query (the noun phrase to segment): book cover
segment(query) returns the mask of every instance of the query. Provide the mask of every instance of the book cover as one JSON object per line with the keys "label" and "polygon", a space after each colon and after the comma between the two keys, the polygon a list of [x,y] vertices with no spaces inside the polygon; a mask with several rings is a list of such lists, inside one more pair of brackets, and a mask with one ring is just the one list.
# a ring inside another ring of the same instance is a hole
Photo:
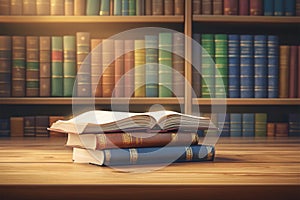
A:
{"label": "book cover", "polygon": [[10,133],[11,131],[10,136],[13,137],[23,137],[24,133],[24,118],[22,117],[10,117]]}
{"label": "book cover", "polygon": [[239,0],[238,5],[239,5],[238,8],[239,6],[238,11],[238,15],[249,15],[249,5],[250,7],[249,2],[251,0]]}
{"label": "book cover", "polygon": [[74,0],[65,0],[64,5],[64,14],[67,16],[73,16],[74,14],[74,5],[75,7],[74,2]]}
{"label": "book cover", "polygon": [[114,8],[113,11],[113,15],[118,16],[122,15],[122,2],[124,1],[120,0],[114,0],[113,4]]}
{"label": "book cover", "polygon": [[134,95],[134,40],[125,40],[124,43],[124,48],[125,52],[124,59],[124,96],[126,97],[130,97]]}
{"label": "book cover", "polygon": [[184,0],[174,0],[174,14],[177,15],[184,15],[184,8],[185,8],[184,4]]}
{"label": "book cover", "polygon": [[115,59],[115,68],[114,81],[115,85],[114,88],[114,92],[113,96],[116,97],[124,97],[124,76],[123,78],[124,72],[124,40],[116,40],[114,41]]}
{"label": "book cover", "polygon": [[255,134],[256,138],[257,136],[259,137],[263,137],[267,136],[267,114],[265,113],[255,113]]}
{"label": "book cover", "polygon": [[145,40],[135,40],[134,43],[135,47],[134,56],[134,96],[137,97],[144,97],[146,96],[145,77]]}
{"label": "book cover", "polygon": [[254,89],[254,97],[257,98],[267,98],[268,96],[267,90],[268,78],[267,56],[267,36],[263,35],[255,35],[254,38]]}
{"label": "book cover", "polygon": [[35,97],[39,96],[39,37],[37,36],[26,36],[26,96],[29,97]]}
{"label": "book cover", "polygon": [[174,0],[164,0],[164,15],[174,15]]}
{"label": "book cover", "polygon": [[278,36],[273,35],[269,35],[268,38],[267,50],[268,52],[268,77],[268,98],[278,98],[279,94],[279,40]]}
{"label": "book cover", "polygon": [[10,123],[9,119],[5,118],[0,118],[0,138],[3,137],[9,137],[10,135]]}
{"label": "book cover", "polygon": [[298,55],[298,46],[290,46],[290,58],[289,64],[290,62],[289,71],[289,93],[288,97],[291,98],[297,98],[297,82],[299,78],[298,75],[298,62],[299,58],[297,57]]}
{"label": "book cover", "polygon": [[289,94],[289,78],[290,56],[290,46],[285,45],[281,45],[280,48],[280,55],[279,80],[279,98],[288,98]]}
{"label": "book cover", "polygon": [[229,137],[230,135],[230,114],[228,113],[218,113],[217,116],[217,121],[219,130],[222,127],[220,135],[222,137]]}
{"label": "book cover", "polygon": [[152,15],[164,15],[164,0],[152,0]]}
{"label": "book cover", "polygon": [[[10,0],[10,15],[22,15],[23,5],[23,4],[22,0]],[[6,4],[2,4],[2,2],[0,7]],[[1,7],[0,10],[0,16],[2,12],[1,11]]]}
{"label": "book cover", "polygon": [[223,0],[213,0],[213,15],[222,15],[223,13],[223,9],[224,11],[223,6]]}
{"label": "book cover", "polygon": [[37,11],[36,13],[37,10],[36,9],[36,1],[38,0],[23,0],[23,15],[36,15]]}
{"label": "book cover", "polygon": [[12,40],[10,36],[0,36],[0,97],[7,97],[11,96],[11,60],[12,56],[11,53],[12,43],[11,39]]}
{"label": "book cover", "polygon": [[288,125],[290,124],[286,123],[280,122],[282,123],[276,123],[275,130],[275,136],[278,137],[287,137],[289,132],[288,129]]}
{"label": "book cover", "polygon": [[25,116],[24,119],[24,137],[34,137],[35,135],[35,117],[33,116]]}
{"label": "book cover", "polygon": [[100,39],[91,39],[91,91],[92,97],[101,97],[102,95],[102,87],[101,83],[102,81],[101,77],[102,73],[102,45],[101,47],[102,40]]}
{"label": "book cover", "polygon": [[86,0],[74,0],[74,15],[77,16],[81,16],[86,14]]}
{"label": "book cover", "polygon": [[39,91],[39,95],[42,97],[47,97],[51,96],[51,37],[49,36],[40,36],[39,41],[40,47],[39,68],[39,72],[40,72],[39,76],[40,80]]}
{"label": "book cover", "polygon": [[51,52],[52,56],[51,69],[51,96],[59,97],[63,96],[63,37],[61,36],[52,36],[51,39],[51,48],[52,46]]}
{"label": "book cover", "polygon": [[136,14],[136,0],[128,0],[129,2],[128,6],[129,10],[129,16],[135,16]]}
{"label": "book cover", "polygon": [[268,122],[267,125],[267,137],[274,137],[275,135],[276,123],[270,122]]}
{"label": "book cover", "polygon": [[49,117],[47,116],[36,116],[35,119],[35,134],[36,132],[35,136],[38,137],[49,137],[49,131],[47,129],[49,125]]}
{"label": "book cover", "polygon": [[[56,2],[55,2],[51,0],[51,4],[50,5],[50,0],[36,0],[36,9],[37,15],[50,15],[50,13],[55,12],[54,9],[57,9],[53,6],[56,6]],[[54,10],[52,12],[51,8],[52,9]],[[52,7],[52,3],[54,4]]]}
{"label": "book cover", "polygon": [[63,58],[63,96],[67,97],[71,97],[73,94],[73,89],[76,77],[76,40],[75,36],[63,36],[64,60]]}
{"label": "book cover", "polygon": [[202,14],[202,0],[193,0],[192,5],[192,11],[193,15],[198,15]]}
{"label": "book cover", "polygon": [[224,0],[224,15],[237,15],[238,13],[238,0]]}
{"label": "book cover", "polygon": [[192,62],[193,66],[192,71],[192,83],[193,93],[194,97],[198,98],[201,97],[201,73],[201,60],[202,50],[200,45],[201,41],[201,35],[198,33],[193,33],[192,38],[193,38],[192,49]]}
{"label": "book cover", "polygon": [[255,16],[259,16],[263,14],[263,0],[250,0],[250,15]]}
{"label": "book cover", "polygon": [[99,15],[102,16],[106,16],[110,15],[110,0],[101,0],[100,11]]}
{"label": "book cover", "polygon": [[152,0],[146,0],[145,3],[145,15],[152,15]]}
{"label": "book cover", "polygon": [[64,15],[64,7],[65,3],[64,0],[50,0],[50,14],[53,15]]}
{"label": "book cover", "polygon": [[[54,123],[59,120],[63,120],[66,118],[62,116],[49,116],[49,123],[48,127],[52,125]],[[52,137],[66,137],[66,134],[64,133],[53,131],[49,131],[49,136]]]}
{"label": "book cover", "polygon": [[285,3],[284,7],[285,9],[285,16],[295,16],[296,14],[296,1],[294,0],[289,0],[287,1],[288,0],[284,1]]}
{"label": "book cover", "polygon": [[300,136],[300,114],[298,113],[289,113],[289,118],[288,116],[289,120],[288,122],[289,124],[289,130],[288,135],[291,136],[295,137],[296,136]]}
{"label": "book cover", "polygon": [[0,3],[0,15],[10,15],[10,0],[1,0]]}
{"label": "book cover", "polygon": [[284,8],[285,4],[285,0],[274,0],[274,15],[277,16],[284,16],[285,12],[285,6]]}
{"label": "book cover", "polygon": [[235,34],[229,34],[228,37],[228,94],[229,98],[240,98],[240,39],[239,35]]}
{"label": "book cover", "polygon": [[124,16],[128,16],[129,14],[129,0],[122,0],[122,15]]}
{"label": "book cover", "polygon": [[25,95],[25,77],[26,57],[25,53],[26,45],[26,41],[24,36],[12,36],[12,96],[15,97],[24,97]]}
{"label": "book cover", "polygon": [[115,74],[114,51],[115,53],[114,46],[114,40],[110,39],[104,39],[102,42],[102,64],[103,68],[102,79],[102,93],[103,97],[111,97],[112,95],[112,91],[114,90],[115,84],[114,80],[115,78]]}
{"label": "book cover", "polygon": [[247,137],[251,137],[255,136],[255,114],[253,113],[243,113],[242,116],[242,136]]}
{"label": "book cover", "polygon": [[202,6],[202,12],[200,12],[204,15],[212,15],[213,4],[212,3],[213,0],[202,0],[202,4],[201,8]]}
{"label": "book cover", "polygon": [[230,136],[233,137],[238,137],[242,136],[242,114],[240,113],[230,113]]}
{"label": "book cover", "polygon": [[86,0],[86,15],[88,16],[99,15],[100,9],[100,5],[101,1],[99,0]]}
{"label": "book cover", "polygon": [[274,14],[274,0],[264,0],[264,16],[273,16]]}

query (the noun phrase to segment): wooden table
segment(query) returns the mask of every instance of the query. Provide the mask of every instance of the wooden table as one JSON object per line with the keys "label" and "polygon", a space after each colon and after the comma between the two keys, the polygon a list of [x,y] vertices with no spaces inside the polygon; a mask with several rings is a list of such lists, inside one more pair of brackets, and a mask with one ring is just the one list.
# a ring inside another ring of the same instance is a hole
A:
{"label": "wooden table", "polygon": [[102,167],[86,164],[78,164],[72,163],[72,149],[64,146],[66,138],[0,138],[0,199],[9,199],[18,197],[22,199],[92,199],[192,199],[272,199],[300,199],[300,138],[221,138],[216,146],[216,157],[214,162],[194,163],[177,163],[158,170],[147,173],[125,173],[106,167]]}

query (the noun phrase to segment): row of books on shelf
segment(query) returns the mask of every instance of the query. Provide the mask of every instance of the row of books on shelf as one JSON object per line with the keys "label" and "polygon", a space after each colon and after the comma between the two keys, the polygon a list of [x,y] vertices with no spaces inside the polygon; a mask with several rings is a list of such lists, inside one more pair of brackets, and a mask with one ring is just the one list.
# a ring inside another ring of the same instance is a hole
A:
{"label": "row of books on shelf", "polygon": [[196,15],[241,15],[262,16],[300,16],[300,0],[193,0],[193,14]]}
{"label": "row of books on shelf", "polygon": [[74,15],[77,16],[107,16],[111,15],[116,16],[130,16],[153,15],[184,15],[184,0],[2,0],[0,6],[0,15],[39,15],[63,16],[61,15],[70,16]]}
{"label": "row of books on shelf", "polygon": [[[200,43],[201,47],[195,45],[193,48],[193,63],[194,63],[192,83],[196,97],[209,98],[217,97],[242,98],[300,98],[300,46],[295,45],[291,46],[287,45],[279,45],[279,36],[269,35],[249,35],[227,34],[202,34],[194,33],[193,39]],[[198,72],[198,69],[201,73],[201,76]]]}

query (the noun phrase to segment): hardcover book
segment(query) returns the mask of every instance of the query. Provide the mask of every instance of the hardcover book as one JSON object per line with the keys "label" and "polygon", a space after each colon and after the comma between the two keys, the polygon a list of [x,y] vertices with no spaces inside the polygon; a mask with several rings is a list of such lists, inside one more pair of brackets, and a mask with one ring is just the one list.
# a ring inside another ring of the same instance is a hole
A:
{"label": "hardcover book", "polygon": [[[23,5],[23,4],[22,0],[10,0],[10,15],[22,15]],[[0,7],[4,5],[6,5],[1,2],[0,4],[2,5]],[[1,13],[1,7],[0,10],[0,16],[2,12],[3,13],[2,11]]]}
{"label": "hardcover book", "polygon": [[115,76],[114,49],[114,40],[110,39],[104,39],[102,42],[102,64],[103,68],[102,79],[102,93],[103,97],[112,97],[112,92],[114,89],[115,84],[114,82]]}
{"label": "hardcover book", "polygon": [[11,96],[11,56],[12,58],[11,51],[12,46],[11,43],[11,37],[9,36],[0,36],[0,97],[7,97]]}
{"label": "hardcover book", "polygon": [[36,15],[37,11],[36,13],[37,10],[36,9],[36,4],[37,0],[23,0],[23,15]]}
{"label": "hardcover book", "polygon": [[264,16],[273,16],[274,14],[274,0],[264,0]]}
{"label": "hardcover book", "polygon": [[254,97],[257,98],[267,98],[268,96],[267,90],[268,78],[267,57],[267,37],[264,35],[255,35],[254,38],[254,89]]}
{"label": "hardcover book", "polygon": [[10,132],[11,132],[10,136],[13,137],[23,137],[24,133],[24,118],[22,117],[11,117],[10,120]]}
{"label": "hardcover book", "polygon": [[146,0],[145,3],[145,15],[152,15],[152,0]]}
{"label": "hardcover book", "polygon": [[288,131],[288,125],[290,124],[286,123],[282,123],[283,122],[279,123],[276,123],[275,130],[275,136],[278,137],[287,137],[289,132]]}
{"label": "hardcover book", "polygon": [[291,136],[300,136],[300,114],[298,113],[290,113],[289,116],[289,131],[288,135]]}
{"label": "hardcover book", "polygon": [[49,131],[47,129],[49,125],[49,117],[47,116],[36,116],[35,119],[35,131],[36,135],[34,136],[39,137],[49,137]]}
{"label": "hardcover book", "polygon": [[278,36],[270,35],[268,37],[268,42],[267,46],[268,52],[268,77],[268,98],[278,98],[279,92],[279,44],[278,46],[279,41]]}
{"label": "hardcover book", "polygon": [[10,15],[10,0],[0,0],[0,15]]}
{"label": "hardcover book", "polygon": [[255,113],[255,136],[260,136],[258,137],[267,136],[267,114],[265,113]]}
{"label": "hardcover book", "polygon": [[[221,130],[220,135],[222,137],[226,137],[230,136],[230,114],[228,113],[218,113],[217,116],[217,120],[218,128]],[[223,127],[222,128],[222,129],[219,128]]]}
{"label": "hardcover book", "polygon": [[202,14],[202,0],[193,0],[192,9],[192,11],[193,15],[198,15]]}
{"label": "hardcover book", "polygon": [[26,36],[26,96],[35,97],[39,96],[39,37],[37,36]]}
{"label": "hardcover book", "polygon": [[238,0],[224,0],[224,15],[237,15],[238,13]]}
{"label": "hardcover book", "polygon": [[65,3],[64,0],[50,0],[50,14],[53,15],[64,15],[64,7]]}
{"label": "hardcover book", "polygon": [[126,97],[130,97],[134,95],[134,69],[134,40],[125,40],[124,43],[124,48],[125,52],[124,59],[124,96]]}
{"label": "hardcover book", "polygon": [[113,15],[118,16],[122,15],[122,2],[124,1],[120,0],[114,0],[113,3],[114,8],[113,11]]}
{"label": "hardcover book", "polygon": [[106,16],[110,15],[110,0],[101,0],[100,11],[99,15],[102,16]]}
{"label": "hardcover book", "polygon": [[144,97],[146,96],[145,77],[145,40],[135,40],[134,62],[134,96],[137,97]]}
{"label": "hardcover book", "polygon": [[40,60],[39,67],[40,75],[39,95],[42,97],[47,97],[51,96],[51,37],[49,36],[42,36],[39,38],[40,50],[40,55],[39,62]]}
{"label": "hardcover book", "polygon": [[212,15],[213,4],[212,3],[213,0],[202,0],[202,14],[205,15]]}
{"label": "hardcover book", "polygon": [[65,10],[64,9],[64,14],[67,16],[73,16],[74,14],[74,5],[75,7],[74,2],[74,0],[65,0],[64,8]]}
{"label": "hardcover book", "polygon": [[122,0],[122,15],[124,16],[128,16],[129,14],[129,0]]}
{"label": "hardcover book", "polygon": [[242,136],[242,114],[240,113],[230,113],[230,136],[233,137],[238,137]]}
{"label": "hardcover book", "polygon": [[250,0],[250,15],[255,16],[259,16],[263,14],[263,0]]}
{"label": "hardcover book", "polygon": [[74,0],[74,15],[77,16],[85,15],[86,13],[86,0]]}
{"label": "hardcover book", "polygon": [[249,1],[251,0],[239,0],[238,5],[239,5],[238,8],[238,14],[241,15],[249,15]]}
{"label": "hardcover book", "polygon": [[184,6],[185,8],[184,4],[184,0],[174,0],[174,14],[177,15],[184,15]]}
{"label": "hardcover book", "polygon": [[240,98],[240,40],[239,35],[235,34],[232,34],[228,35],[228,94],[229,98]]}
{"label": "hardcover book", "polygon": [[128,0],[129,4],[128,5],[129,11],[128,15],[129,13],[129,16],[135,16],[136,14],[136,0]]}
{"label": "hardcover book", "polygon": [[9,137],[10,135],[10,123],[9,119],[5,118],[6,119],[1,118],[3,119],[0,118],[0,137]]}
{"label": "hardcover book", "polygon": [[253,113],[243,113],[242,116],[242,136],[247,137],[251,137],[255,136],[255,114]]}
{"label": "hardcover book", "polygon": [[100,5],[101,1],[99,0],[86,0],[86,15],[89,16],[95,15],[99,15],[100,9]]}
{"label": "hardcover book", "polygon": [[91,39],[91,91],[92,97],[101,97],[102,95],[102,84],[101,86],[102,78],[101,79],[102,72],[102,48],[101,44],[102,40],[100,39]]}
{"label": "hardcover book", "polygon": [[289,94],[289,76],[290,58],[290,46],[289,46],[284,45],[280,46],[280,55],[279,80],[279,98],[288,98]]}
{"label": "hardcover book", "polygon": [[174,0],[164,0],[164,15],[174,15]]}
{"label": "hardcover book", "polygon": [[285,0],[274,0],[274,15],[277,16],[282,16],[285,14],[285,10],[284,3],[285,5]]}
{"label": "hardcover book", "polygon": [[270,137],[274,137],[275,135],[276,123],[270,122],[268,122],[267,125],[267,136]]}
{"label": "hardcover book", "polygon": [[293,0],[286,1],[288,0],[284,1],[285,3],[284,7],[285,9],[285,16],[295,16],[296,14],[296,2],[297,1]]}
{"label": "hardcover book", "polygon": [[298,46],[290,46],[290,57],[289,75],[289,93],[288,97],[291,98],[297,98],[297,82],[299,78],[298,76],[297,78],[298,73],[297,73],[299,69],[297,69],[298,65],[298,62],[299,58],[297,58],[298,54]]}
{"label": "hardcover book", "polygon": [[35,117],[33,116],[25,116],[24,119],[24,137],[34,137],[35,135]]}
{"label": "hardcover book", "polygon": [[76,77],[76,40],[75,36],[63,36],[64,57],[63,66],[63,96],[67,97],[71,97],[73,94],[73,89]]}
{"label": "hardcover book", "polygon": [[152,15],[164,15],[164,0],[152,0]]}
{"label": "hardcover book", "polygon": [[116,40],[114,41],[115,57],[115,68],[114,81],[115,85],[114,88],[114,92],[113,96],[116,97],[124,97],[124,76],[123,78],[124,72],[124,40]]}
{"label": "hardcover book", "polygon": [[52,54],[51,73],[51,96],[57,96],[55,97],[62,96],[63,96],[63,37],[61,36],[52,36],[51,41],[52,51],[51,49]]}
{"label": "hardcover book", "polygon": [[224,11],[223,6],[223,0],[213,0],[213,15],[222,15],[223,13],[223,9]]}
{"label": "hardcover book", "polygon": [[297,65],[298,73],[297,88],[297,95],[299,99],[300,97],[300,77],[299,79],[300,75],[300,46],[298,46],[298,67]]}
{"label": "hardcover book", "polygon": [[[37,15],[50,15],[50,12],[52,15],[52,11],[53,12],[53,16],[54,14],[56,10],[55,11],[56,2],[55,2],[51,0],[51,4],[50,5],[50,0],[36,0],[36,9]],[[53,11],[52,10],[50,9],[53,9]],[[53,6],[52,4],[53,2]]]}

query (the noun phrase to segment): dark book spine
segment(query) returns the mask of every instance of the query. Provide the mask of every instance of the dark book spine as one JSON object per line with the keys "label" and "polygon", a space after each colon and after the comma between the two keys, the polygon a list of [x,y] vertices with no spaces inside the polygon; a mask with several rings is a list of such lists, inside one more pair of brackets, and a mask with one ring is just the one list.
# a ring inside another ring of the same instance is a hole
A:
{"label": "dark book spine", "polygon": [[134,93],[134,73],[133,69],[134,65],[134,41],[132,40],[125,40],[124,43],[124,48],[125,52],[124,59],[124,96],[127,97],[131,97]]}
{"label": "dark book spine", "polygon": [[26,46],[25,37],[23,36],[13,36],[12,39],[12,96],[15,97],[24,97],[25,95],[25,76],[26,56],[26,50],[25,52]]}
{"label": "dark book spine", "polygon": [[145,40],[135,40],[134,62],[134,81],[135,79],[134,86],[134,93],[135,97],[144,97],[146,96],[145,77]]}
{"label": "dark book spine", "polygon": [[174,15],[174,0],[164,0],[164,15]]}
{"label": "dark book spine", "polygon": [[118,16],[122,15],[122,0],[114,0],[113,7],[114,5],[113,14],[113,15]]}
{"label": "dark book spine", "polygon": [[164,0],[152,0],[152,15],[164,15]]}
{"label": "dark book spine", "polygon": [[92,96],[91,95],[91,63],[90,58],[91,60],[90,53],[90,33],[86,32],[78,32],[76,33],[77,55],[77,96],[86,97]]}
{"label": "dark book spine", "polygon": [[174,14],[177,15],[184,15],[184,8],[185,8],[184,4],[184,0],[174,0]]}
{"label": "dark book spine", "polygon": [[114,43],[115,62],[115,71],[114,78],[115,86],[113,94],[114,97],[123,97],[124,95],[124,77],[123,79],[124,71],[124,40],[115,40]]}
{"label": "dark book spine", "polygon": [[296,9],[296,16],[300,16],[300,0],[296,0],[296,7],[295,5]]}
{"label": "dark book spine", "polygon": [[228,83],[228,94],[229,98],[240,98],[240,42],[239,35],[235,34],[230,34],[232,35],[228,35]]}
{"label": "dark book spine", "polygon": [[230,114],[228,113],[218,113],[217,116],[217,122],[218,128],[219,128],[221,133],[220,134],[221,137],[226,137],[230,136]]}
{"label": "dark book spine", "polygon": [[201,70],[201,55],[200,57],[198,56],[202,54],[201,51],[201,45],[200,47],[201,39],[201,35],[197,33],[195,33],[191,36],[193,37],[192,48],[192,80],[193,96],[197,98],[201,97],[201,74],[200,76]]}
{"label": "dark book spine", "polygon": [[279,44],[278,36],[270,35],[268,37],[268,82],[268,98],[278,98],[279,92],[279,49],[278,42]]}
{"label": "dark book spine", "polygon": [[86,9],[86,0],[74,0],[74,15],[77,16],[81,16],[87,14],[85,13]]}
{"label": "dark book spine", "polygon": [[274,0],[274,15],[277,16],[283,16],[285,14],[285,10],[284,5],[285,0]]}
{"label": "dark book spine", "polygon": [[298,66],[297,67],[298,71],[298,75],[297,78],[298,76],[297,83],[297,95],[299,99],[300,97],[300,46],[298,46]]}
{"label": "dark book spine", "polygon": [[268,136],[267,135],[267,114],[265,113],[255,113],[255,136],[262,137]]}
{"label": "dark book spine", "polygon": [[238,0],[224,0],[224,15],[237,15],[238,13]]}
{"label": "dark book spine", "polygon": [[274,137],[275,135],[275,133],[276,123],[274,123],[268,122],[267,125],[267,137]]}
{"label": "dark book spine", "polygon": [[297,79],[298,71],[300,69],[297,69],[298,65],[298,57],[297,59],[298,53],[298,46],[291,46],[290,49],[290,58],[289,75],[289,98],[296,98],[297,96],[297,80],[299,77]]}
{"label": "dark book spine", "polygon": [[253,36],[251,35],[241,35],[240,38],[240,94],[241,98],[253,98],[254,96],[254,75],[253,56],[254,52],[253,51]]}
{"label": "dark book spine", "polygon": [[137,16],[141,16],[145,15],[145,0],[136,0],[136,14]]}
{"label": "dark book spine", "polygon": [[39,96],[39,37],[35,36],[27,36],[26,39],[26,96],[35,97]]}
{"label": "dark book spine", "polygon": [[213,0],[213,15],[222,15],[223,13],[223,9],[224,11],[223,6],[223,0]]}
{"label": "dark book spine", "polygon": [[202,14],[202,0],[193,0],[192,9],[193,15],[198,15]]}
{"label": "dark book spine", "polygon": [[59,36],[52,36],[51,40],[52,48],[51,52],[52,56],[51,71],[51,96],[63,96],[63,37]]}
{"label": "dark book spine", "polygon": [[[49,116],[49,123],[48,127],[52,127],[50,126],[55,122],[59,120],[63,120],[66,118],[62,116]],[[52,131],[50,131],[49,134],[50,137],[66,137],[66,135],[67,134],[58,132]]]}
{"label": "dark book spine", "polygon": [[129,14],[129,0],[122,0],[122,15],[124,16],[128,16]]}
{"label": "dark book spine", "polygon": [[259,16],[263,14],[263,0],[250,0],[250,15],[255,16]]}
{"label": "dark book spine", "polygon": [[280,55],[279,80],[279,98],[288,98],[289,94],[289,75],[290,57],[290,47],[288,46],[283,45],[281,46],[280,47]]}
{"label": "dark book spine", "polygon": [[103,66],[102,81],[102,93],[103,97],[112,97],[112,93],[114,89],[115,84],[114,79],[115,81],[115,67],[114,58],[115,60],[114,51],[114,40],[110,39],[104,39],[102,42],[102,62]]}
{"label": "dark book spine", "polygon": [[230,113],[230,136],[233,137],[238,137],[242,136],[242,114],[240,113]]}
{"label": "dark book spine", "polygon": [[212,0],[202,0],[202,14],[205,15],[212,15],[212,11],[213,7]]}
{"label": "dark book spine", "polygon": [[99,0],[86,0],[86,15],[88,16],[99,15],[100,9],[100,5],[101,1]]}
{"label": "dark book spine", "polygon": [[74,0],[65,0],[64,5],[64,14],[67,16],[73,16],[74,14]]}
{"label": "dark book spine", "polygon": [[0,36],[0,97],[7,97],[11,96],[11,69],[12,47],[11,37],[9,36]]}
{"label": "dark book spine", "polygon": [[152,0],[145,0],[145,15],[152,15]]}
{"label": "dark book spine", "polygon": [[255,136],[255,117],[254,113],[243,113],[242,116],[242,136],[247,137],[251,137]]}
{"label": "dark book spine", "polygon": [[286,0],[285,3],[285,16],[295,16],[296,14],[296,1],[294,0]]}
{"label": "dark book spine", "polygon": [[[51,3],[50,5],[50,0],[36,0],[36,9],[37,15],[50,15],[52,7]],[[51,4],[51,9],[50,7]]]}
{"label": "dark book spine", "polygon": [[35,15],[37,14],[36,5],[36,0],[23,0],[23,15]]}
{"label": "dark book spine", "polygon": [[[23,4],[22,0],[11,0],[10,3],[10,15],[22,15],[23,5]],[[0,14],[1,16],[1,12],[0,10]]]}
{"label": "dark book spine", "polygon": [[290,124],[286,123],[276,123],[275,130],[275,136],[278,137],[287,137],[288,135],[288,125]]}
{"label": "dark book spine", "polygon": [[267,56],[267,37],[264,35],[255,35],[254,38],[254,97],[257,98],[267,98],[268,94],[267,91],[268,77]]}
{"label": "dark book spine", "polygon": [[33,116],[25,116],[24,119],[24,137],[34,137],[35,135],[35,117]]}
{"label": "dark book spine", "polygon": [[2,119],[4,118],[0,118],[0,137],[9,137],[10,135],[10,120],[6,118]]}
{"label": "dark book spine", "polygon": [[50,0],[50,14],[53,15],[64,15],[64,0]]}
{"label": "dark book spine", "polygon": [[49,131],[47,129],[49,126],[49,117],[47,116],[36,116],[35,119],[35,132],[37,137],[49,137]]}
{"label": "dark book spine", "polygon": [[100,39],[91,39],[91,91],[92,97],[101,97],[102,95],[101,77],[102,73],[102,46],[101,44],[102,40]]}
{"label": "dark book spine", "polygon": [[22,117],[11,117],[10,120],[10,132],[11,130],[10,136],[13,137],[23,137],[24,133],[24,118]]}
{"label": "dark book spine", "polygon": [[10,4],[10,0],[0,0],[0,15],[10,15],[10,9],[11,5]]}
{"label": "dark book spine", "polygon": [[294,136],[292,137],[298,136],[299,138],[300,134],[300,114],[298,113],[289,113],[289,122],[288,120],[289,126],[288,125],[289,129],[288,135],[290,136]]}
{"label": "dark book spine", "polygon": [[249,15],[249,0],[239,0],[238,5],[239,5],[238,8],[239,6],[238,11],[239,15]]}
{"label": "dark book spine", "polygon": [[109,16],[110,14],[110,0],[101,0],[100,12],[99,15],[102,16]]}
{"label": "dark book spine", "polygon": [[39,65],[40,77],[40,84],[39,89],[40,87],[40,93],[39,93],[41,97],[47,97],[51,96],[51,51],[51,37],[47,36],[41,36],[40,39],[40,57],[39,61],[40,61]]}
{"label": "dark book spine", "polygon": [[273,16],[274,14],[274,0],[264,0],[264,16]]}
{"label": "dark book spine", "polygon": [[64,50],[63,67],[63,96],[67,97],[71,97],[73,94],[73,89],[76,77],[76,40],[75,36],[63,36],[63,46]]}

